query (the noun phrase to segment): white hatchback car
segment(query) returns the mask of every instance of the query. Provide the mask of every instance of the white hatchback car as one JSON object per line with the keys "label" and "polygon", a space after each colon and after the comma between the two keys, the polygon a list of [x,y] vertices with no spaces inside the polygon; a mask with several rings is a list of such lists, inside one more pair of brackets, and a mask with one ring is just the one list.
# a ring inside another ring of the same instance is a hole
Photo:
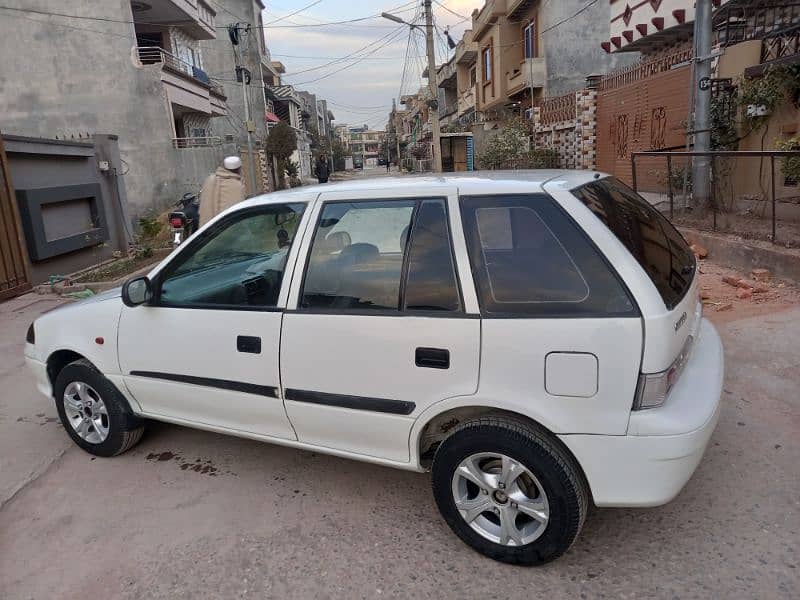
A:
{"label": "white hatchback car", "polygon": [[678,494],[697,466],[717,422],[723,373],[723,351],[715,328],[701,317],[696,260],[682,237],[661,214],[619,181],[594,172],[539,171],[365,180],[275,193],[242,202],[205,226],[144,277],[132,279],[121,289],[43,315],[30,327],[25,353],[42,393],[54,399],[64,427],[76,444],[92,454],[112,457],[138,442],[149,418],[418,471],[431,470],[434,497],[445,520],[462,540],[494,560],[539,565],[566,552],[581,529],[590,499],[597,506],[651,506],[666,503]]}

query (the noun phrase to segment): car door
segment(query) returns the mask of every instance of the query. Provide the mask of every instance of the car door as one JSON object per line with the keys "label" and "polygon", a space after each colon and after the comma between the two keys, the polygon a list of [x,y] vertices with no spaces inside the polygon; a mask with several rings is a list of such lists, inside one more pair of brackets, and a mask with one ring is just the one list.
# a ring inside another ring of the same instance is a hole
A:
{"label": "car door", "polygon": [[303,243],[304,273],[294,278],[282,332],[281,369],[286,409],[300,441],[341,451],[403,462],[409,462],[409,434],[415,418],[430,405],[450,397],[474,394],[478,384],[480,325],[474,288],[462,290],[458,280],[469,281],[468,264],[456,264],[453,239],[460,245],[462,256],[466,255],[461,227],[452,225],[450,218],[458,215],[456,189],[407,190],[398,194],[384,190],[321,194]]}
{"label": "car door", "polygon": [[128,389],[146,414],[162,419],[280,438],[296,439],[281,401],[278,362],[282,312],[288,293],[288,283],[298,248],[293,242],[305,225],[305,203],[263,205],[241,209],[226,216],[203,231],[153,277],[153,299],[149,305],[122,308],[118,340],[120,366]]}

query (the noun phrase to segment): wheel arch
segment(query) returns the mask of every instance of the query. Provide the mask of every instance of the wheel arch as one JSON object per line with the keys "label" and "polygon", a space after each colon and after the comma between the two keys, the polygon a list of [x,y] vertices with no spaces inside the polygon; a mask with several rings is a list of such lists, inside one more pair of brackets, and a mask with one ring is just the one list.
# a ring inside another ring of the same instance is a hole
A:
{"label": "wheel arch", "polygon": [[70,364],[79,361],[84,361],[93,369],[106,379],[110,385],[116,388],[122,400],[126,412],[130,415],[136,414],[127,395],[121,390],[117,384],[102,373],[95,363],[85,356],[74,350],[65,348],[51,352],[46,361],[46,369],[48,378],[50,382],[53,395],[55,395],[55,383],[61,371]]}
{"label": "wheel arch", "polygon": [[51,385],[54,387],[57,377],[66,366],[71,363],[80,360],[85,360],[94,366],[88,358],[81,354],[71,349],[61,349],[52,352],[47,358],[46,363],[47,375]]}
{"label": "wheel arch", "polygon": [[540,422],[528,416],[518,412],[489,405],[477,404],[470,404],[451,407],[431,415],[422,415],[412,430],[411,445],[411,459],[424,470],[429,470],[436,449],[441,442],[448,437],[453,429],[461,423],[474,418],[485,416],[502,416],[520,421],[540,432],[561,449],[574,463],[586,486],[587,491],[591,494],[591,487],[583,467],[573,452],[559,438],[555,433]]}

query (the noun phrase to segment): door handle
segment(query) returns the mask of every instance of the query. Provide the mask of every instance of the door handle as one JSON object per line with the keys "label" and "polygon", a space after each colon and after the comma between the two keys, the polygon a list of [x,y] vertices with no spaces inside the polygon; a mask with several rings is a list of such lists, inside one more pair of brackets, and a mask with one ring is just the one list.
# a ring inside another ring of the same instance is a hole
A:
{"label": "door handle", "polygon": [[450,363],[450,355],[449,350],[445,349],[418,347],[415,352],[415,363],[417,367],[425,368],[444,369],[449,369]]}
{"label": "door handle", "polygon": [[261,354],[261,338],[254,336],[237,336],[237,351],[244,353]]}

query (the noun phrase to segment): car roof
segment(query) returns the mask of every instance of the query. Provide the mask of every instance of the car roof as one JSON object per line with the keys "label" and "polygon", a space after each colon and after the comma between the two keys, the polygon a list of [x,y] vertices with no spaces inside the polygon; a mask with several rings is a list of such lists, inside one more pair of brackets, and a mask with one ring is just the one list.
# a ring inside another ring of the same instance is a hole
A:
{"label": "car roof", "polygon": [[601,176],[598,172],[585,170],[551,169],[537,170],[477,171],[440,174],[415,174],[360,178],[325,184],[306,186],[256,196],[242,203],[240,207],[283,202],[305,202],[313,200],[321,193],[335,193],[360,192],[368,190],[379,192],[389,192],[400,189],[407,190],[411,187],[422,187],[432,190],[439,188],[458,188],[461,194],[522,193],[533,193],[542,192],[545,183],[557,181],[562,188],[571,189]]}

